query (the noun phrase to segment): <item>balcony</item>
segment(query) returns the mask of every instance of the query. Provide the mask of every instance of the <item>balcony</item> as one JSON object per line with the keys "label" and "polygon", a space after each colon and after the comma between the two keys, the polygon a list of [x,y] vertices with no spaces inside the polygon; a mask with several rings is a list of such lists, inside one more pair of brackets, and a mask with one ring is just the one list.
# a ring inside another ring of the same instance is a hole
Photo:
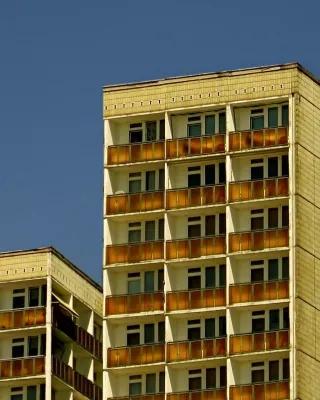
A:
{"label": "balcony", "polygon": [[252,384],[232,386],[230,388],[230,400],[267,400],[271,399],[282,400],[286,400],[290,398],[289,381],[279,381],[277,382],[268,382]]}
{"label": "balcony", "polygon": [[107,400],[165,400],[165,394],[163,393],[158,393],[156,394],[140,394],[127,396],[117,397],[107,398]]}
{"label": "balcony", "polygon": [[196,258],[204,256],[216,255],[225,253],[226,249],[225,236],[221,235],[222,236],[208,236],[195,238],[174,240],[166,242],[166,258],[170,260],[172,259],[189,258]]}
{"label": "balcony", "polygon": [[126,213],[144,212],[149,211],[155,210],[164,209],[164,191],[155,191],[153,192],[144,192],[129,194],[125,194],[111,195],[106,198],[107,203],[106,208],[106,212],[108,215]]}
{"label": "balcony", "polygon": [[120,145],[109,146],[107,149],[107,165],[112,165],[132,163],[150,161],[160,160],[164,160],[165,154],[165,141],[160,141],[158,142],[149,142],[139,143]]}
{"label": "balcony", "polygon": [[45,373],[45,356],[35,356],[37,357],[18,358],[16,359],[0,360],[0,379],[20,378],[23,377],[42,375]]}
{"label": "balcony", "polygon": [[204,155],[208,155],[225,152],[225,134],[218,134],[211,136],[189,137],[171,139],[166,141],[166,158],[171,159],[194,156]]}
{"label": "balcony", "polygon": [[55,357],[52,357],[52,370],[53,374],[66,383],[71,386],[77,391],[86,397],[92,400],[102,400],[102,389],[84,376],[80,374],[71,367]]}
{"label": "balcony", "polygon": [[177,362],[182,361],[197,360],[215,357],[222,357],[226,355],[226,338],[225,337],[221,338],[209,339],[204,339],[192,341],[171,342],[167,343],[167,362]]}
{"label": "balcony", "polygon": [[106,315],[110,315],[125,314],[145,312],[159,311],[163,311],[164,307],[164,292],[154,292],[152,293],[142,293],[122,295],[110,296],[106,297],[105,302],[105,310]]}
{"label": "balcony", "polygon": [[238,151],[252,149],[269,147],[273,146],[288,145],[288,134],[287,127],[279,127],[277,128],[268,128],[257,130],[248,130],[242,131],[230,132],[229,137],[229,151]]}
{"label": "balcony", "polygon": [[238,354],[266,351],[274,350],[289,349],[289,330],[279,330],[277,331],[270,331],[266,332],[245,334],[235,335],[230,335],[230,347],[229,351],[231,355]]}
{"label": "balcony", "polygon": [[150,344],[135,346],[130,346],[114,348],[108,348],[107,359],[108,367],[117,367],[133,365],[142,365],[147,364],[165,362],[165,345],[161,343],[155,344]]}
{"label": "balcony", "polygon": [[7,311],[0,311],[0,330],[17,329],[32,327],[37,326],[41,326],[45,325],[46,319],[46,309],[43,307],[33,307],[35,308],[18,309]]}
{"label": "balcony", "polygon": [[229,300],[230,304],[263,301],[277,300],[281,299],[285,299],[289,297],[289,280],[276,280],[274,281],[268,281],[249,283],[234,284],[229,286]]}
{"label": "balcony", "polygon": [[229,187],[229,202],[235,202],[253,200],[270,198],[275,197],[288,196],[288,177],[280,177],[278,178],[272,178],[260,180],[250,180],[246,181],[230,182]]}
{"label": "balcony", "polygon": [[166,200],[166,209],[175,209],[200,206],[217,204],[221,204],[225,203],[225,185],[215,185],[213,186],[206,186],[190,188],[168,190]]}
{"label": "balcony", "polygon": [[169,311],[188,310],[204,308],[225,306],[226,302],[226,292],[225,288],[214,288],[210,289],[189,290],[166,292],[166,310]]}
{"label": "balcony", "polygon": [[146,261],[157,260],[163,259],[164,255],[164,241],[151,241],[149,242],[133,243],[129,243],[117,245],[110,245],[106,247],[106,264],[126,263],[130,263]]}
{"label": "balcony", "polygon": [[212,389],[198,390],[183,392],[177,392],[167,393],[167,400],[226,400],[227,398],[227,392],[226,388],[218,388],[216,389]]}
{"label": "balcony", "polygon": [[252,231],[232,233],[229,234],[229,252],[252,251],[257,251],[270,248],[288,247],[289,243],[289,235],[288,228],[271,229]]}

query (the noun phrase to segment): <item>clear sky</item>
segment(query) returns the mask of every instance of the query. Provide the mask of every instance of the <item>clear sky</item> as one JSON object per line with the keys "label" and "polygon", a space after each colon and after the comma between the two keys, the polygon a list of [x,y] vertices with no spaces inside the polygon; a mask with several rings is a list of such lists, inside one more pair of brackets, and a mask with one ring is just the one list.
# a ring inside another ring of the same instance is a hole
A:
{"label": "clear sky", "polygon": [[320,1],[274,0],[263,1],[253,0],[55,0],[1,0],[0,9],[0,251],[53,245],[99,282],[101,277],[102,257],[102,113],[101,94],[103,84],[115,83],[270,64],[298,61],[320,77]]}

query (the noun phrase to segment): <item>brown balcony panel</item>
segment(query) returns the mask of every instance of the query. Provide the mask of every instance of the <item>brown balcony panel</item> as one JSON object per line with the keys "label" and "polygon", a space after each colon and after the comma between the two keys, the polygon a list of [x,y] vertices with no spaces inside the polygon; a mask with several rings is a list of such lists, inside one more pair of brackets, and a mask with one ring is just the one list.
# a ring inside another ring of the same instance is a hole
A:
{"label": "brown balcony panel", "polygon": [[166,301],[167,311],[187,310],[192,309],[225,306],[226,302],[226,292],[225,288],[217,288],[213,289],[206,289],[192,290],[180,291],[168,292],[166,295]]}
{"label": "brown balcony panel", "polygon": [[279,127],[277,128],[267,128],[259,130],[252,130],[236,132],[231,132],[229,135],[229,151],[238,151],[257,148],[272,147],[270,146],[288,145],[288,133],[286,127]]}
{"label": "brown balcony panel", "polygon": [[174,362],[191,360],[225,356],[226,352],[226,338],[217,338],[215,339],[205,339],[193,341],[172,342],[167,344],[167,362]]}
{"label": "brown balcony panel", "polygon": [[269,382],[253,384],[234,386],[230,386],[230,400],[267,400],[271,399],[280,400],[285,400],[289,399],[290,395],[289,390],[289,381],[279,381],[277,382]]}
{"label": "brown balcony panel", "polygon": [[282,177],[280,178],[275,178],[259,180],[247,181],[235,182],[231,182],[229,186],[229,201],[234,202],[269,198],[274,197],[284,196],[288,196],[288,177]]}
{"label": "brown balcony panel", "polygon": [[44,307],[34,307],[36,308],[23,309],[7,311],[0,311],[0,330],[11,329],[16,329],[34,326],[43,325],[45,324],[46,316],[46,311]]}
{"label": "brown balcony panel", "polygon": [[113,165],[129,163],[149,161],[160,160],[164,160],[165,150],[164,140],[160,142],[155,142],[139,143],[124,145],[109,146],[108,150],[107,165]]}
{"label": "brown balcony panel", "polygon": [[280,229],[275,229],[256,231],[233,233],[229,234],[229,252],[248,251],[255,251],[270,248],[284,247],[288,247],[289,243],[289,239],[288,228],[278,228]]}
{"label": "brown balcony panel", "polygon": [[111,195],[106,197],[107,203],[107,207],[106,211],[108,215],[126,213],[142,212],[155,210],[164,208],[164,191],[156,191],[154,192],[147,192],[131,194]]}
{"label": "brown balcony panel", "polygon": [[41,356],[36,357],[22,358],[16,359],[4,360],[0,360],[0,378],[14,378],[32,376],[41,375],[45,373],[45,357]]}
{"label": "brown balcony panel", "polygon": [[155,241],[153,242],[148,242],[132,244],[111,245],[106,247],[106,260],[107,264],[124,263],[130,263],[151,260],[163,259],[164,255],[163,250],[164,241]]}
{"label": "brown balcony panel", "polygon": [[132,294],[116,296],[112,296],[106,297],[106,315],[126,314],[153,311],[160,311],[164,309],[164,296],[163,292],[155,292],[153,293],[144,293]]}
{"label": "brown balcony panel", "polygon": [[274,350],[287,349],[289,348],[289,330],[278,330],[280,331],[263,332],[259,333],[249,334],[234,335],[230,336],[230,354],[238,354],[254,352]]}
{"label": "brown balcony panel", "polygon": [[217,185],[213,186],[208,186],[191,188],[187,188],[167,191],[166,205],[167,209],[175,209],[189,207],[201,206],[215,204],[220,204],[225,203],[225,185]]}
{"label": "brown balcony panel", "polygon": [[208,155],[218,153],[223,153],[225,150],[225,135],[221,134],[210,136],[192,137],[171,139],[166,141],[167,150],[166,157],[169,159],[192,156],[201,155]]}
{"label": "brown balcony panel", "polygon": [[131,365],[140,365],[154,363],[164,362],[165,354],[165,349],[164,344],[148,344],[150,345],[133,346],[129,347],[113,348],[108,348],[108,367],[117,367]]}
{"label": "brown balcony panel", "polygon": [[163,393],[158,393],[156,394],[142,394],[138,395],[130,396],[117,397],[107,398],[107,400],[133,400],[131,399],[138,400],[165,400],[165,394]]}
{"label": "brown balcony panel", "polygon": [[167,396],[167,400],[226,400],[227,398],[227,393],[226,388],[218,388],[216,389],[209,389],[196,391],[178,392],[168,393]]}
{"label": "brown balcony panel", "polygon": [[52,360],[52,370],[53,374],[71,386],[73,386],[74,382],[73,371],[72,367],[71,367],[55,357],[53,357]]}
{"label": "brown balcony panel", "polygon": [[284,299],[289,297],[289,280],[280,280],[278,281],[270,281],[250,283],[246,283],[235,285],[230,285],[229,290],[230,304],[247,302],[264,301],[273,300]]}
{"label": "brown balcony panel", "polygon": [[167,241],[166,246],[166,255],[167,259],[188,258],[195,258],[205,256],[221,254],[225,254],[225,236],[215,236],[209,237],[203,237],[191,239],[183,239],[179,240]]}

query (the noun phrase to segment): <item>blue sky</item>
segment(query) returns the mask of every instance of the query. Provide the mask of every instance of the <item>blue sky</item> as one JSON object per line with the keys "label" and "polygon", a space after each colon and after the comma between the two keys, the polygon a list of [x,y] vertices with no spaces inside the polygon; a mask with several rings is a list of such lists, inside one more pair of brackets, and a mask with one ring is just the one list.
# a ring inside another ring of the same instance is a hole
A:
{"label": "blue sky", "polygon": [[231,0],[227,1],[205,0],[56,0],[51,2],[40,0],[1,0],[0,9],[0,201],[0,251],[53,245],[94,278],[100,281],[102,262],[102,113],[101,94],[103,84],[150,79],[171,76],[295,61],[299,61],[316,75],[320,77],[320,25],[318,21],[320,6],[319,1],[271,0],[260,2],[253,0]]}

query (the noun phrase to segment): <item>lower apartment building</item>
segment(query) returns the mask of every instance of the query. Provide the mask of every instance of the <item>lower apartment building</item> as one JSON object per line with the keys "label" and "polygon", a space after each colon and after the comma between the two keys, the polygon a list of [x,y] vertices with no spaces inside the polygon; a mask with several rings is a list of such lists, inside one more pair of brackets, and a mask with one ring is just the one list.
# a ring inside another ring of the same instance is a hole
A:
{"label": "lower apartment building", "polygon": [[0,253],[0,400],[87,400],[85,399],[102,400],[102,295],[100,286],[93,281],[52,247],[31,250]]}
{"label": "lower apartment building", "polygon": [[317,288],[320,281],[320,245],[318,227],[320,220],[319,170],[320,166],[320,82],[297,63],[110,86],[104,88],[104,237],[104,399],[171,400],[310,400],[319,399],[320,375],[320,299]]}

